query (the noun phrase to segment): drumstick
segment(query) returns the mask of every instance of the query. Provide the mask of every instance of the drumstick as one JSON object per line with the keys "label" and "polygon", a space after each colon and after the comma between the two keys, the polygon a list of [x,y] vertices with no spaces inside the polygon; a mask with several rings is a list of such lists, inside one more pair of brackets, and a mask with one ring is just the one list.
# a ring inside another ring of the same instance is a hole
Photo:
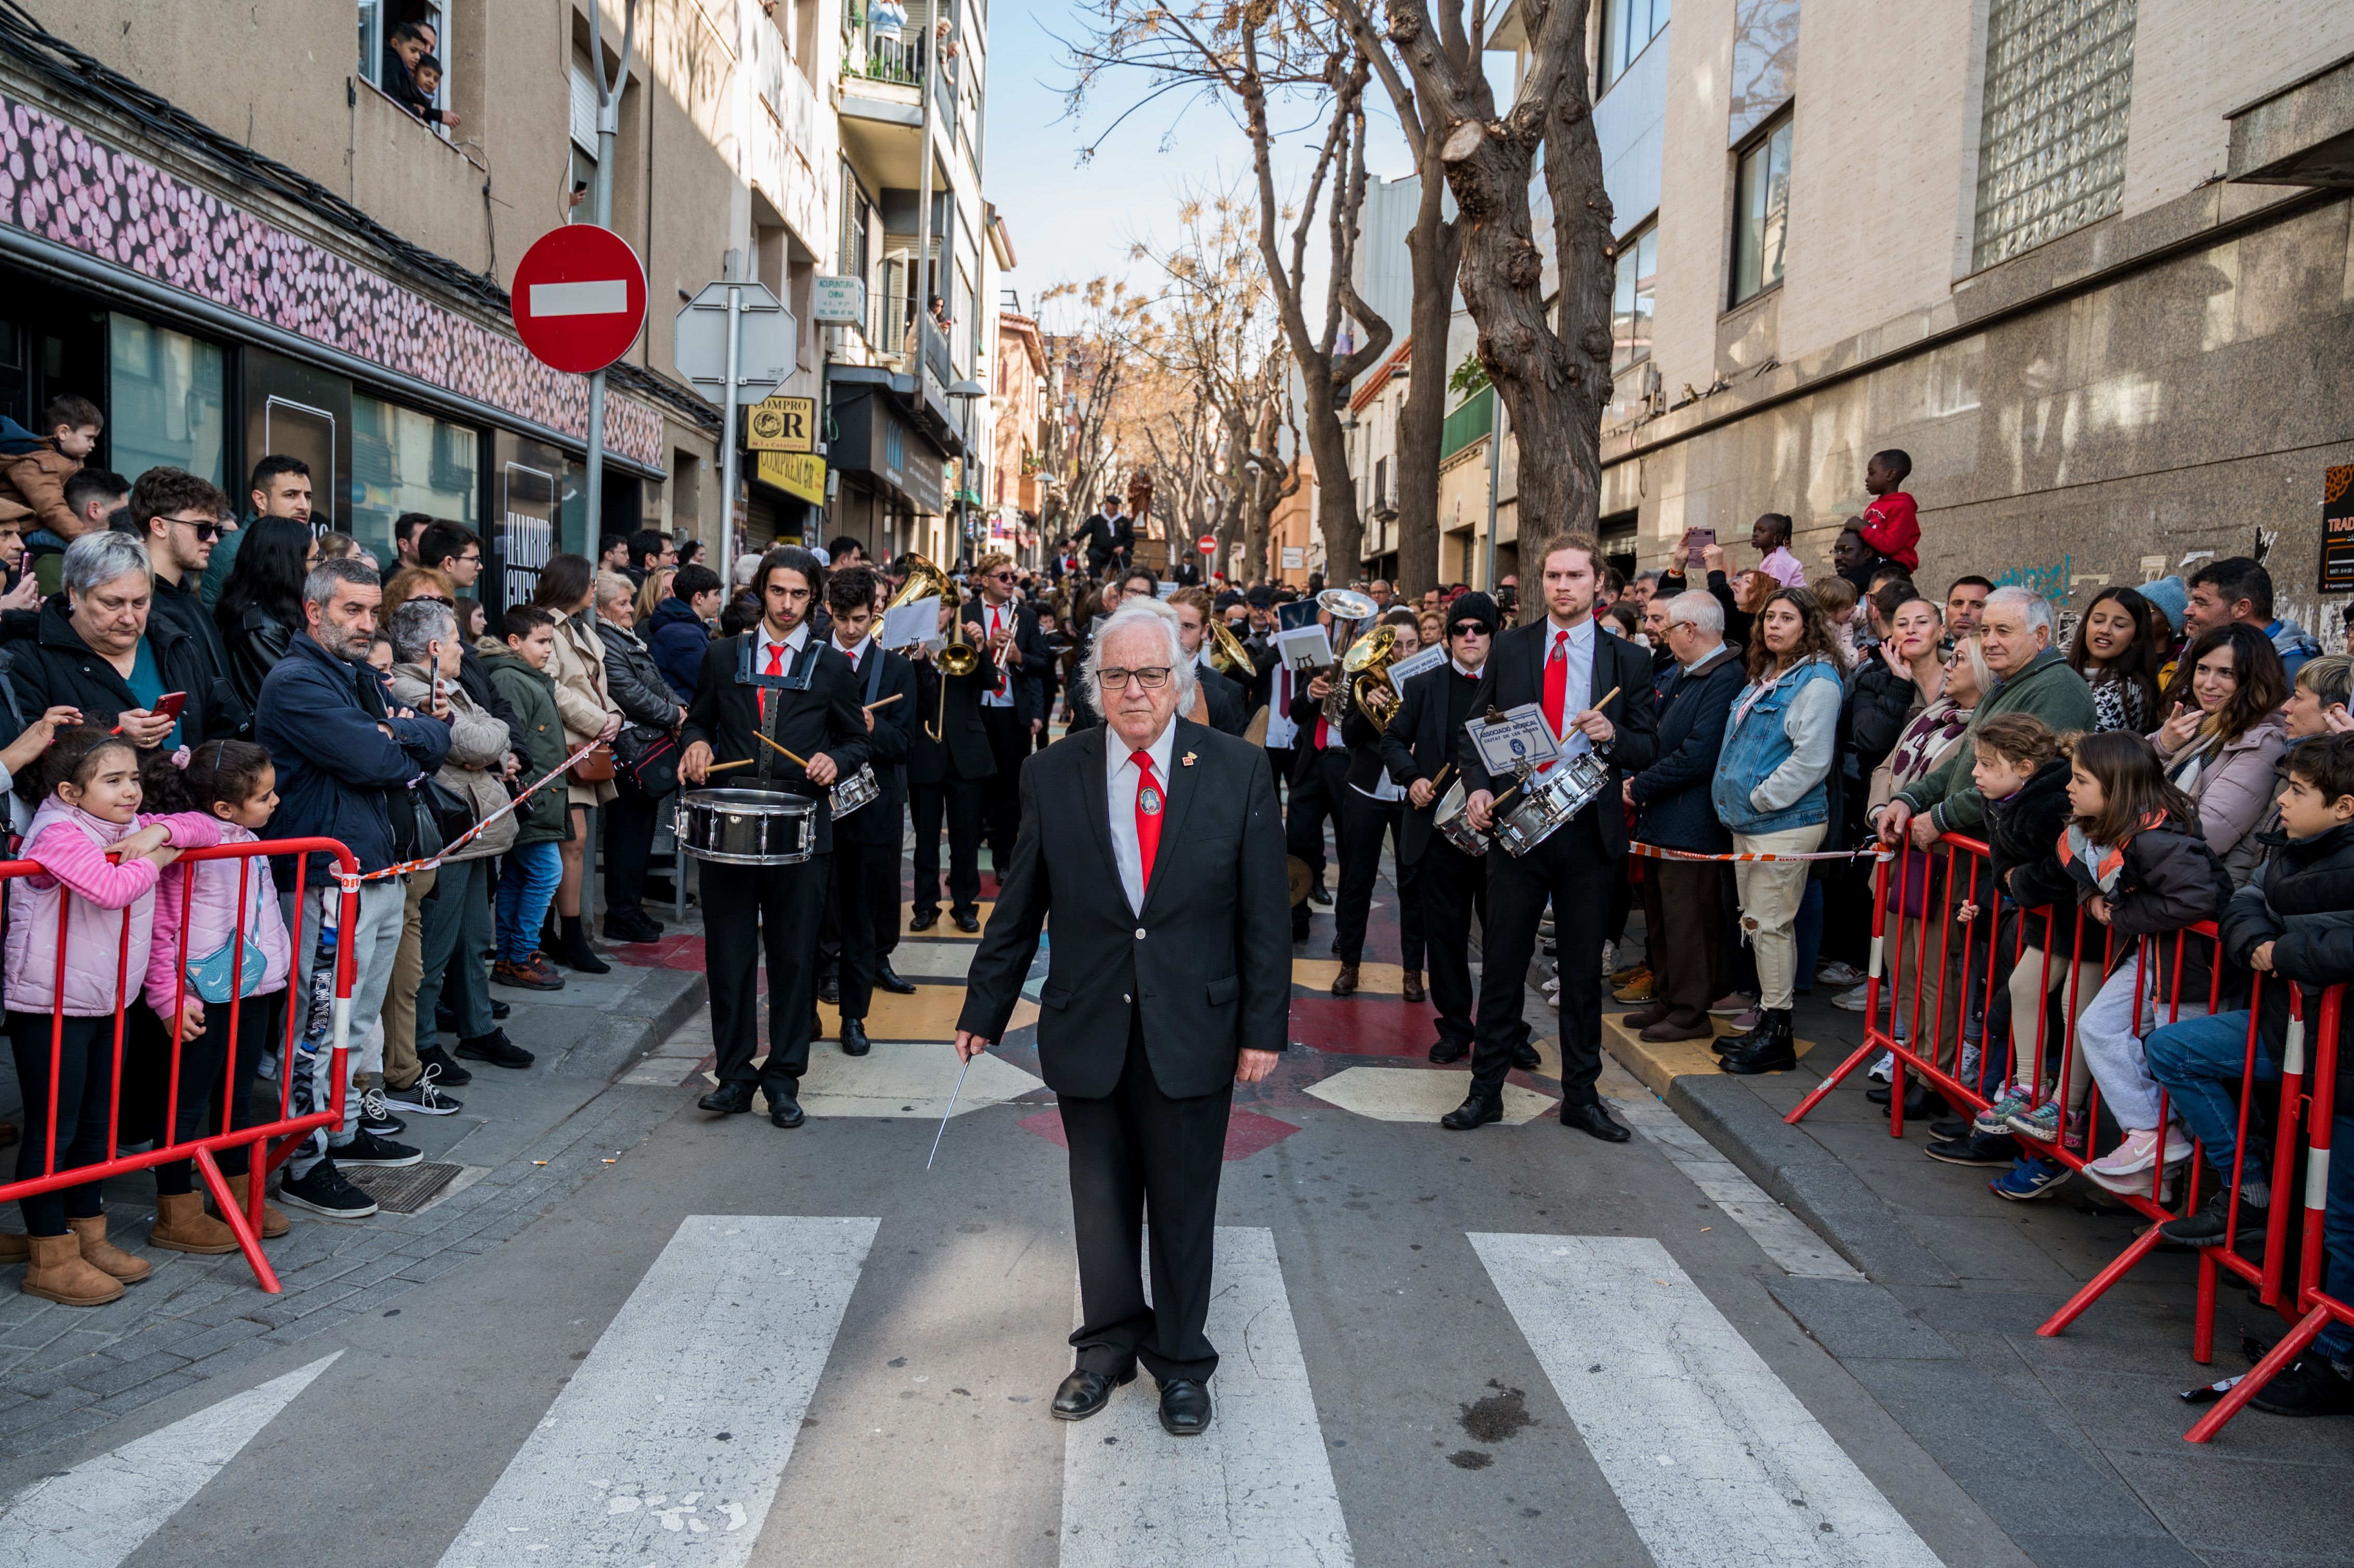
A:
{"label": "drumstick", "polygon": [[877,701],[864,705],[863,711],[871,712],[900,700],[904,694],[895,693]]}
{"label": "drumstick", "polygon": [[755,737],[787,758],[795,764],[806,770],[809,766],[805,759],[770,739],[766,735],[755,730]]}
{"label": "drumstick", "polygon": [[748,766],[756,759],[747,758],[734,761],[715,764],[705,768],[706,774]]}
{"label": "drumstick", "polygon": [[1438,772],[1433,776],[1430,781],[1435,790],[1442,784],[1447,774],[1453,768],[1453,765],[1450,761],[1442,766]]}

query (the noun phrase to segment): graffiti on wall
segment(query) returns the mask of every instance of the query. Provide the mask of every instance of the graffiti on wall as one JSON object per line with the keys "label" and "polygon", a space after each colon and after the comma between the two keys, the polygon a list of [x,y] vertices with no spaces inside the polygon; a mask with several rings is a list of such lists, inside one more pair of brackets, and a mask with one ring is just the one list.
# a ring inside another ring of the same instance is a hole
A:
{"label": "graffiti on wall", "polygon": [[1994,579],[1998,587],[2023,586],[2058,606],[2064,606],[2068,601],[2072,578],[2071,556],[2063,555],[2056,563],[2037,567],[2019,567],[2010,568]]}

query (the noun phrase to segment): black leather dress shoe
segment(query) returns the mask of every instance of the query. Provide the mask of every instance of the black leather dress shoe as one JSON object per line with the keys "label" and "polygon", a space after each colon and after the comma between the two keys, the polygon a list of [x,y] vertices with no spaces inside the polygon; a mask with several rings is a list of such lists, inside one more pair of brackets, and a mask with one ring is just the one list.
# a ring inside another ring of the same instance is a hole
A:
{"label": "black leather dress shoe", "polygon": [[875,988],[893,994],[914,994],[917,989],[914,983],[900,977],[886,959],[877,961],[875,981]]}
{"label": "black leather dress shoe", "polygon": [[1102,1411],[1114,1389],[1133,1382],[1137,1374],[1132,1367],[1117,1377],[1084,1369],[1074,1370],[1059,1385],[1052,1401],[1051,1414],[1055,1420],[1070,1422],[1084,1420]]}
{"label": "black leather dress shoe", "polygon": [[918,933],[933,928],[939,917],[938,909],[928,910],[918,910],[911,914],[909,921],[909,931]]}
{"label": "black leather dress shoe", "polygon": [[870,1043],[862,1019],[843,1018],[841,1022],[839,1039],[843,1054],[848,1056],[864,1056],[869,1053]]}
{"label": "black leather dress shoe", "polygon": [[837,1005],[841,1002],[839,975],[830,974],[822,978],[817,988],[817,1000],[825,1004]]}
{"label": "black leather dress shoe", "polygon": [[1167,1433],[1179,1437],[1198,1436],[1206,1431],[1213,1415],[1212,1401],[1205,1383],[1197,1380],[1179,1378],[1161,1382],[1159,1413],[1161,1422]]}
{"label": "black leather dress shoe", "polygon": [[1435,1065],[1448,1065],[1463,1059],[1468,1054],[1469,1047],[1465,1043],[1442,1039],[1431,1045],[1428,1054],[1428,1060]]}
{"label": "black leather dress shoe", "polygon": [[805,1121],[805,1112],[790,1091],[781,1097],[772,1092],[769,1096],[769,1119],[776,1128],[789,1129],[800,1127]]}
{"label": "black leather dress shoe", "polygon": [[1470,1130],[1502,1118],[1500,1099],[1486,1099],[1474,1093],[1454,1110],[1445,1114],[1440,1119],[1440,1125],[1450,1130]]}
{"label": "black leather dress shoe", "polygon": [[505,1001],[493,1000],[491,1005],[491,1013],[494,1021],[503,1021],[510,1016],[512,1010],[511,1004]]}
{"label": "black leather dress shoe", "polygon": [[959,913],[952,916],[953,924],[960,932],[970,934],[977,932],[981,929],[981,923],[976,913]]}
{"label": "black leather dress shoe", "polygon": [[1535,1045],[1530,1042],[1524,1042],[1514,1048],[1511,1060],[1513,1065],[1525,1071],[1534,1071],[1542,1065],[1542,1056]]}
{"label": "black leather dress shoe", "polygon": [[750,1109],[754,1093],[753,1085],[728,1080],[701,1097],[698,1103],[699,1108],[710,1112],[728,1115],[746,1113]]}
{"label": "black leather dress shoe", "polygon": [[1575,1106],[1564,1102],[1559,1112],[1559,1118],[1563,1125],[1578,1129],[1606,1142],[1623,1143],[1630,1139],[1629,1129],[1613,1119],[1607,1109],[1598,1104]]}

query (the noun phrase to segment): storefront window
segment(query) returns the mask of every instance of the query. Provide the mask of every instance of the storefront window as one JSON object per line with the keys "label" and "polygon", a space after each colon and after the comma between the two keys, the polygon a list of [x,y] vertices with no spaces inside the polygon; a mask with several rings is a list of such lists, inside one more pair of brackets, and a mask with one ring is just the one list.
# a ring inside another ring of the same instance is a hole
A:
{"label": "storefront window", "polygon": [[110,378],[108,453],[112,467],[131,480],[153,466],[175,466],[226,486],[225,355],[220,347],[119,313],[111,317],[109,336]]}
{"label": "storefront window", "polygon": [[479,532],[478,434],[473,429],[362,394],[353,398],[352,532],[381,561],[394,560],[393,529],[399,514],[414,512],[459,522]]}

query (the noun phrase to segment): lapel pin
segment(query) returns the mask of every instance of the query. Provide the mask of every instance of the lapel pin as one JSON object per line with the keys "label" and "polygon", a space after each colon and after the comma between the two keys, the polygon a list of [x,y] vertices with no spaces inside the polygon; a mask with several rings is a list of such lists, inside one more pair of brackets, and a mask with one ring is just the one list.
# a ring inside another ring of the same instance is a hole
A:
{"label": "lapel pin", "polygon": [[1187,768],[1193,767],[1195,762],[1195,754],[1190,750],[1181,758],[1181,765]]}

